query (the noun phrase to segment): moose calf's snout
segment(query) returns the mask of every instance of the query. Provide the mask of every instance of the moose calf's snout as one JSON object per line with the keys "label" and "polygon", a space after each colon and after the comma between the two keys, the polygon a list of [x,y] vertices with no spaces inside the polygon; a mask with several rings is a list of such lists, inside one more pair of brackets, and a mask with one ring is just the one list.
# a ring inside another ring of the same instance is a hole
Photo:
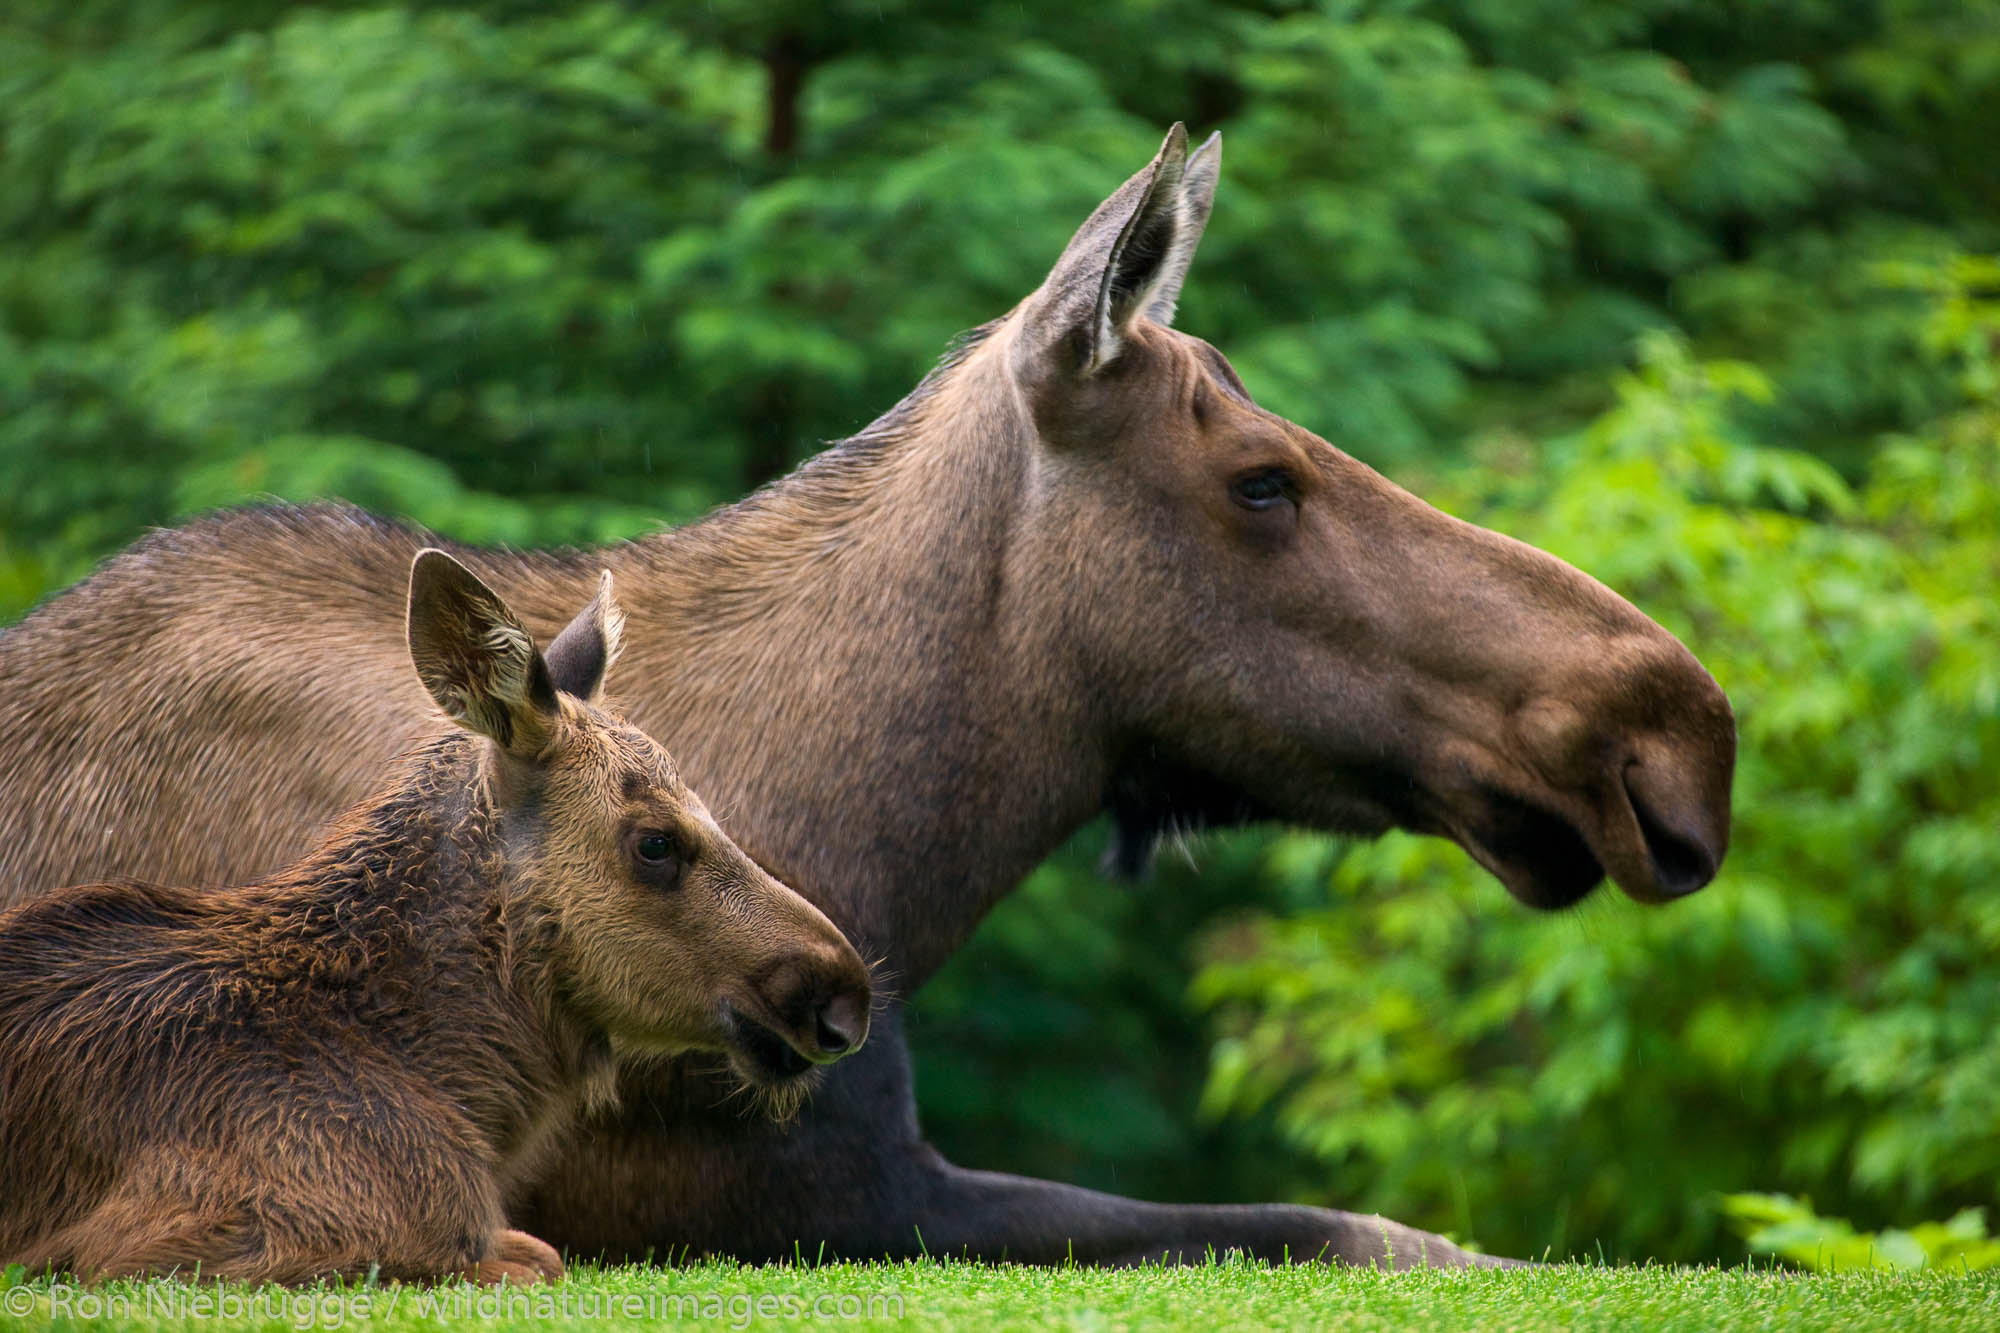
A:
{"label": "moose calf's snout", "polygon": [[818,1010],[816,1021],[816,1035],[820,1052],[828,1058],[837,1058],[859,1047],[866,1038],[871,997],[866,989],[846,989],[831,995]]}
{"label": "moose calf's snout", "polygon": [[858,1049],[866,1039],[873,997],[868,971],[849,947],[831,957],[805,956],[782,968],[761,987],[765,1004],[783,1023],[787,1041],[801,1055],[819,1064],[836,1060]]}

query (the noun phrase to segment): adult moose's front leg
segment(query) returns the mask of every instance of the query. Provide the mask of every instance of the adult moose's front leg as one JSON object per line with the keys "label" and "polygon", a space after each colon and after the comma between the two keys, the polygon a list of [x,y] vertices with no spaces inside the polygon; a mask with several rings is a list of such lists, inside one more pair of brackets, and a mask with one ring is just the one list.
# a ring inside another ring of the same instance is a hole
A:
{"label": "adult moose's front leg", "polygon": [[917,1125],[899,1015],[883,1014],[865,1050],[834,1068],[797,1122],[778,1126],[744,1115],[739,1102],[714,1106],[716,1088],[693,1078],[627,1087],[624,1112],[584,1134],[545,1174],[540,1188],[514,1212],[519,1223],[579,1257],[676,1259],[717,1253],[752,1262],[794,1258],[905,1258],[926,1253],[1010,1262],[1118,1264],[1196,1261],[1233,1250],[1273,1262],[1323,1260],[1398,1267],[1493,1265],[1507,1262],[1468,1253],[1444,1239],[1382,1218],[1293,1205],[1166,1205],[1138,1201],[1052,1182],[955,1167],[923,1141]]}

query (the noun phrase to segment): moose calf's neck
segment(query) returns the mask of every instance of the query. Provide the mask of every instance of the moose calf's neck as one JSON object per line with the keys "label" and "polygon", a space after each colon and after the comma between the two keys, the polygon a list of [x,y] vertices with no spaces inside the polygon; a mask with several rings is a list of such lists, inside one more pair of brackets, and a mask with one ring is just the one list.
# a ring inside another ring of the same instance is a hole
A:
{"label": "moose calf's neck", "polygon": [[241,889],[204,895],[220,917],[237,916],[246,971],[263,982],[258,998],[269,1030],[316,1033],[352,1020],[407,1057],[406,1072],[435,1087],[463,1111],[497,1151],[496,1172],[504,1189],[524,1179],[568,1110],[610,1098],[616,1074],[607,1037],[567,1009],[551,953],[554,919],[529,867],[517,866],[479,771],[481,742],[456,734],[437,739],[406,761],[380,798],[351,813],[314,852],[285,875]]}

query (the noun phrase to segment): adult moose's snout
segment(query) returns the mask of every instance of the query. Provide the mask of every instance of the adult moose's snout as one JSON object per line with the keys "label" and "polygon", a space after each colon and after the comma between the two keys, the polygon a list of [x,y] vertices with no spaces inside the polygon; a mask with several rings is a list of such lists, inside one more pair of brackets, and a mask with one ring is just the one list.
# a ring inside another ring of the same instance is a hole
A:
{"label": "adult moose's snout", "polygon": [[1703,819],[1704,812],[1686,807],[1670,787],[1663,791],[1658,776],[1636,764],[1625,770],[1623,785],[1648,856],[1651,879],[1648,891],[1662,901],[1695,892],[1714,878],[1727,842],[1726,813],[1720,821]]}
{"label": "adult moose's snout", "polygon": [[1637,902],[1663,903],[1688,895],[1714,880],[1728,848],[1736,734],[1734,714],[1721,687],[1682,642],[1612,590],[1551,555],[1431,512],[1411,499],[1400,516],[1443,576],[1402,585],[1402,596],[1377,614],[1410,671],[1401,686],[1400,735],[1415,737],[1415,783],[1428,790],[1413,826],[1453,837],[1525,904],[1541,908],[1569,907],[1608,877]]}
{"label": "adult moose's snout", "polygon": [[1615,865],[1609,869],[1628,894],[1644,902],[1665,902],[1694,892],[1713,880],[1727,850],[1730,831],[1730,792],[1736,741],[1733,715],[1721,690],[1691,657],[1685,655],[1679,700],[1657,726],[1636,737],[1620,775],[1619,790],[1629,811],[1640,855],[1625,875]]}
{"label": "adult moose's snout", "polygon": [[1571,825],[1605,873],[1636,901],[1661,904],[1695,892],[1713,880],[1727,851],[1736,738],[1733,713],[1722,690],[1693,656],[1664,630],[1634,615],[1630,625],[1582,670],[1567,674],[1559,693],[1526,710],[1517,732],[1531,766],[1547,779],[1554,807],[1562,808],[1564,793],[1573,793]]}

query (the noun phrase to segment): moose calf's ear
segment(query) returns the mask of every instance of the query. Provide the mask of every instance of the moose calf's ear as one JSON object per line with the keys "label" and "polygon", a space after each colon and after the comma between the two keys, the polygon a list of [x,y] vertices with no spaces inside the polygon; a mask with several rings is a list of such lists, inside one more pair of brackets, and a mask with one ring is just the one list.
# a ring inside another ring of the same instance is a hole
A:
{"label": "moose calf's ear", "polygon": [[506,751],[527,758],[540,753],[550,737],[558,706],[548,667],[527,631],[502,600],[456,559],[439,549],[424,549],[412,561],[407,631],[413,664],[429,693],[447,715],[464,728],[488,737]]}
{"label": "moose calf's ear", "polygon": [[1184,125],[1176,123],[1169,132],[1156,158],[1101,204],[1078,230],[1031,303],[1024,328],[1024,353],[1031,358],[1055,357],[1069,373],[1095,374],[1116,359],[1132,323],[1142,315],[1170,324],[1186,273],[1211,210],[1220,165],[1220,135],[1212,136],[1190,157]]}
{"label": "moose calf's ear", "polygon": [[624,616],[614,597],[612,572],[604,570],[596,596],[549,645],[545,658],[551,680],[557,689],[594,703],[601,700],[605,674],[616,658],[621,647]]}

